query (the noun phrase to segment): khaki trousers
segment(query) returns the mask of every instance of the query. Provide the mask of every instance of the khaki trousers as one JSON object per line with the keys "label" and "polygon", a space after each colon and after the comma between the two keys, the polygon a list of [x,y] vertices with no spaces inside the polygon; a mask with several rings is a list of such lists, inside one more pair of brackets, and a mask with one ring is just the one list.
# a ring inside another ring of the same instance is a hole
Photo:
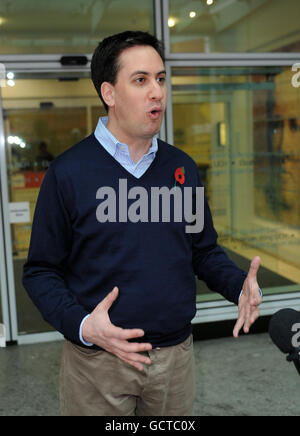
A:
{"label": "khaki trousers", "polygon": [[195,390],[195,376],[193,342],[192,335],[183,342],[178,345],[153,349],[147,352],[152,362],[150,366],[144,364],[144,371],[140,372],[110,353],[103,351],[97,351],[77,346],[68,341],[64,342],[61,371],[60,396],[61,404],[61,412],[63,416],[192,416]]}

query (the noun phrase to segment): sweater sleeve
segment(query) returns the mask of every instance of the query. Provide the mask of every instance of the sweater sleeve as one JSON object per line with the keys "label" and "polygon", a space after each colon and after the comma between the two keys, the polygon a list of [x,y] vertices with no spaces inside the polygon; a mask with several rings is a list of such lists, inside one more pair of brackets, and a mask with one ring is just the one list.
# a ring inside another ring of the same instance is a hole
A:
{"label": "sweater sleeve", "polygon": [[40,311],[44,319],[67,338],[75,342],[80,342],[79,335],[79,329],[82,319],[89,313],[79,303],[66,284],[64,272],[72,246],[72,227],[69,213],[65,205],[52,165],[50,165],[42,184],[35,209],[28,257],[23,270],[23,285],[36,306]]}
{"label": "sweater sleeve", "polygon": [[[217,242],[218,235],[214,227],[210,209],[205,196],[204,207],[204,226],[203,231],[192,235],[193,243],[193,266],[194,272],[198,279],[204,281],[211,290],[219,293],[229,301],[238,304],[239,298],[247,273],[239,268],[227,255]],[[199,186],[202,185],[198,177]]]}

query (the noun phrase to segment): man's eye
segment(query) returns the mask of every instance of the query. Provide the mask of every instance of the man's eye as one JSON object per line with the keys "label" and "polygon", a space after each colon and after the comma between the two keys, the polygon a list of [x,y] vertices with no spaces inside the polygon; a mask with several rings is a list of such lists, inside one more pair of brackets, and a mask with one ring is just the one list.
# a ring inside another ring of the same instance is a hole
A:
{"label": "man's eye", "polygon": [[158,80],[158,82],[163,83],[167,80],[166,79],[165,77],[160,77],[156,80]]}
{"label": "man's eye", "polygon": [[135,80],[139,83],[143,83],[145,79],[142,77],[138,78]]}

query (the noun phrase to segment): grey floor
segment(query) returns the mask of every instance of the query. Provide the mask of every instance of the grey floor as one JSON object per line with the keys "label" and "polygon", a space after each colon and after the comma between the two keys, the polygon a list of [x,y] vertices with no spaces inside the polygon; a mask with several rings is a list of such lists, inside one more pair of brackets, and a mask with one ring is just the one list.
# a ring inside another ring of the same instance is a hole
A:
{"label": "grey floor", "polygon": [[[196,391],[195,416],[300,416],[300,378],[293,364],[286,362],[285,357],[272,343],[267,333],[241,336],[238,340],[231,338],[225,338],[195,342],[196,372]],[[0,350],[0,416],[54,416],[59,415],[58,393],[58,380],[62,342],[40,344],[12,346]]]}

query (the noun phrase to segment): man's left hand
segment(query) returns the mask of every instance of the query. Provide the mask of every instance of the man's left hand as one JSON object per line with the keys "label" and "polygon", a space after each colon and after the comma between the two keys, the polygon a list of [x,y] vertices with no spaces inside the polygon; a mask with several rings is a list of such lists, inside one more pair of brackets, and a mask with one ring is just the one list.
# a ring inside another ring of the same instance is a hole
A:
{"label": "man's left hand", "polygon": [[257,281],[257,272],[259,268],[260,264],[260,257],[257,256],[252,260],[248,274],[244,282],[243,287],[243,292],[240,298],[238,306],[239,316],[238,314],[238,319],[233,330],[233,335],[236,339],[239,335],[239,331],[243,328],[244,333],[248,333],[251,326],[256,320],[259,315],[259,311],[258,307],[261,303],[262,299],[261,295]]}

